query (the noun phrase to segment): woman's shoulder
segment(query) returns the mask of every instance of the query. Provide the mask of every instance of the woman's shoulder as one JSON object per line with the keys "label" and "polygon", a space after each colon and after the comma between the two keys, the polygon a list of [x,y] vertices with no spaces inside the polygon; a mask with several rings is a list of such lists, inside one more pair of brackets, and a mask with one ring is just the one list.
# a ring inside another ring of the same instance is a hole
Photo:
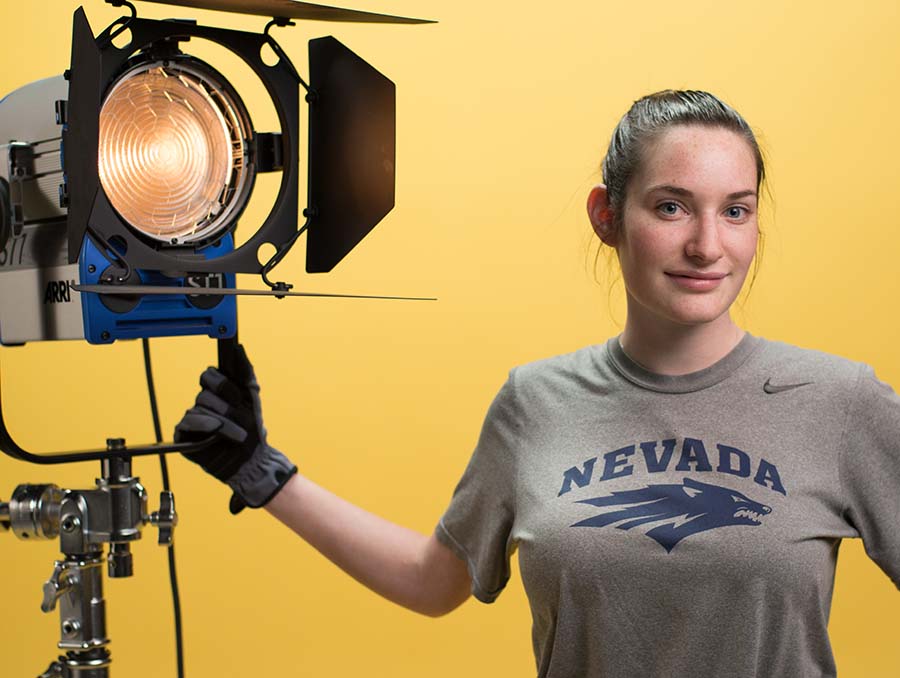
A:
{"label": "woman's shoulder", "polygon": [[570,388],[573,382],[582,382],[596,378],[598,371],[603,368],[602,355],[605,345],[601,343],[586,346],[570,352],[534,360],[514,367],[510,372],[510,381],[514,382],[517,389],[538,388]]}
{"label": "woman's shoulder", "polygon": [[518,373],[539,374],[557,372],[565,372],[582,370],[591,367],[595,364],[598,353],[604,348],[605,342],[598,344],[593,344],[568,352],[540,358],[520,364],[514,368]]}
{"label": "woman's shoulder", "polygon": [[782,341],[763,338],[758,338],[761,349],[758,353],[758,367],[771,373],[772,381],[816,380],[820,383],[827,382],[839,384],[843,386],[852,386],[858,381],[862,373],[871,369],[867,364],[839,355],[818,349],[804,347]]}

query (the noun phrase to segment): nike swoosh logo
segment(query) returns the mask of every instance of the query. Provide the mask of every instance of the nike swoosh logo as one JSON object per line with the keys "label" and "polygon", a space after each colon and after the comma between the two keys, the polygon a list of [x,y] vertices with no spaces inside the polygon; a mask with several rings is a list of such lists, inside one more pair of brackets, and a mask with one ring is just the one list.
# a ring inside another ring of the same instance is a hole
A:
{"label": "nike swoosh logo", "polygon": [[769,382],[772,381],[768,378],[763,387],[764,391],[769,394],[773,394],[782,392],[808,385],[810,385],[814,382],[806,382],[794,384],[774,385]]}

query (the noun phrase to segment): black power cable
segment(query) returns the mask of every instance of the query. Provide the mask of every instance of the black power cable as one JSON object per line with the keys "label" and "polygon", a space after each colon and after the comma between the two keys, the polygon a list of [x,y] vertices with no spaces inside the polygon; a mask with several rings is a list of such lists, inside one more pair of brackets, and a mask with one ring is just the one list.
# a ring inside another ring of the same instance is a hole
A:
{"label": "black power cable", "polygon": [[[168,546],[168,563],[173,602],[175,625],[178,678],[184,678],[184,665],[181,608],[175,560],[174,543]],[[149,339],[142,338],[143,355],[150,403],[155,434],[157,443],[162,442],[162,434],[151,365]],[[164,491],[170,491],[167,462],[165,454],[159,454],[163,486]]]}

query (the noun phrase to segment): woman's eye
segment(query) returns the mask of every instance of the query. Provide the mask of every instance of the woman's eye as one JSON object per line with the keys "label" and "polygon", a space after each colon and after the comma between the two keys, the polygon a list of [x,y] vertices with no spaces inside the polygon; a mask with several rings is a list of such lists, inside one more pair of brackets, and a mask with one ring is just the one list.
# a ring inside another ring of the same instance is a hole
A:
{"label": "woman's eye", "polygon": [[739,206],[734,206],[727,208],[726,213],[729,218],[734,219],[738,219],[742,218],[747,215],[748,211],[745,207]]}
{"label": "woman's eye", "polygon": [[677,214],[679,207],[677,203],[673,202],[665,202],[658,205],[657,210],[661,213],[666,216],[674,216]]}

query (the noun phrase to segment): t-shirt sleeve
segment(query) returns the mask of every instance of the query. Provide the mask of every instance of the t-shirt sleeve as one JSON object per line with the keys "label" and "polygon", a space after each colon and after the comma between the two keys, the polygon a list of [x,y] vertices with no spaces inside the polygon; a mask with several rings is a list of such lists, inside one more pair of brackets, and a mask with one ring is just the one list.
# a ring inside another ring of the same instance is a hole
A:
{"label": "t-shirt sleeve", "polygon": [[892,580],[900,589],[900,399],[891,386],[877,379],[872,368],[867,365],[861,365],[852,415],[849,419],[841,456],[841,478],[844,497],[844,516],[861,536],[867,554]]}
{"label": "t-shirt sleeve", "polygon": [[435,529],[436,538],[467,563],[472,583],[472,593],[479,600],[486,603],[493,602],[505,586],[510,576],[510,558],[515,549],[511,536],[515,513],[515,450],[520,428],[518,407],[516,402],[513,370],[489,408],[475,450],[461,479],[455,489],[449,506]]}

